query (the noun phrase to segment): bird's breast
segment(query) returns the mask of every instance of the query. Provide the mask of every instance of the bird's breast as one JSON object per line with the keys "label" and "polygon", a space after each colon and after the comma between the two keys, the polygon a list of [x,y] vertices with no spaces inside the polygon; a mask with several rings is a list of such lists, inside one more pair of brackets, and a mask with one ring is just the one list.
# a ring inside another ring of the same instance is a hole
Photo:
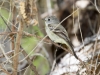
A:
{"label": "bird's breast", "polygon": [[65,40],[60,37],[53,32],[53,30],[50,30],[48,26],[46,26],[45,29],[47,34],[50,39],[56,43],[59,43],[66,44]]}

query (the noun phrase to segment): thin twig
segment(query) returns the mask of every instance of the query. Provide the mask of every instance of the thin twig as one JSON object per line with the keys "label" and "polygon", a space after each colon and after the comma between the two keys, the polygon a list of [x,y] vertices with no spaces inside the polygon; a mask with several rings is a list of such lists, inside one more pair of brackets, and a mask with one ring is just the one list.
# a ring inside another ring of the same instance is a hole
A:
{"label": "thin twig", "polygon": [[[36,66],[34,66],[29,56],[25,59],[27,60],[29,65],[31,69],[35,74],[35,75],[39,75],[38,71],[36,70]],[[22,52],[25,57],[28,55],[24,50]]]}
{"label": "thin twig", "polygon": [[7,56],[3,47],[2,48],[2,44],[0,44],[0,48],[7,61],[9,61],[11,64],[11,61],[8,56]]}
{"label": "thin twig", "polygon": [[0,64],[0,69],[5,73],[8,75],[12,75],[8,72],[3,68],[2,67]]}
{"label": "thin twig", "polygon": [[[6,53],[5,54],[5,55],[9,56],[10,55],[14,54],[14,51],[10,51]],[[0,53],[0,58],[6,57],[4,55],[4,54],[1,54]]]}
{"label": "thin twig", "polygon": [[[68,52],[71,54],[74,54],[69,50],[68,50],[65,48],[53,42],[52,42],[55,46],[59,47]],[[78,59],[86,68],[88,71],[88,68],[86,64],[78,57]]]}
{"label": "thin twig", "polygon": [[1,33],[0,34],[1,35],[8,35],[6,34],[10,35],[13,35],[17,33],[18,32],[3,32]]}
{"label": "thin twig", "polygon": [[1,17],[5,24],[8,28],[11,32],[11,30],[10,27],[8,25],[1,14],[0,12],[0,17]]}

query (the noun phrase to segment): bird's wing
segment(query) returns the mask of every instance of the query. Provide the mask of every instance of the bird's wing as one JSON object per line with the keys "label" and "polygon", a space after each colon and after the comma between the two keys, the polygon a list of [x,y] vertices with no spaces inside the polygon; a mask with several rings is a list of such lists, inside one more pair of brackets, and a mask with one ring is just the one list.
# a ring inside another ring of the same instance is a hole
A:
{"label": "bird's wing", "polygon": [[60,25],[59,26],[55,25],[51,26],[52,25],[48,25],[49,29],[51,30],[60,37],[64,39],[65,41],[69,41],[70,43],[70,40],[68,36],[68,34],[64,27]]}
{"label": "bird's wing", "polygon": [[65,40],[66,42],[66,44],[68,47],[72,52],[74,56],[78,59],[78,57],[75,52],[73,48],[73,45],[67,36],[64,32],[59,32],[61,31],[57,32],[55,29],[54,33]]}
{"label": "bird's wing", "polygon": [[58,25],[50,26],[52,25],[48,25],[49,29],[51,30],[57,35],[66,41],[67,45],[71,50],[76,58],[78,59],[78,58],[74,51],[73,46],[68,36],[67,32],[63,26],[59,25],[59,26],[55,28],[55,26],[56,26]]}

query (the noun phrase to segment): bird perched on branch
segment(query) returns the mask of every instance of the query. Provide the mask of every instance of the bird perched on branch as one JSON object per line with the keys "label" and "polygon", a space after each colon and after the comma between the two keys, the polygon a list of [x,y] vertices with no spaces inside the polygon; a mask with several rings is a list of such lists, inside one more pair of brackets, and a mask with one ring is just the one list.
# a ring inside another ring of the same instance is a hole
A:
{"label": "bird perched on branch", "polygon": [[45,20],[45,29],[48,36],[52,41],[56,43],[65,44],[71,51],[75,57],[75,58],[79,59],[78,58],[75,52],[74,51],[73,46],[68,36],[68,34],[64,27],[60,24],[58,23],[60,23],[58,19],[54,16],[48,16],[50,17],[46,17]]}

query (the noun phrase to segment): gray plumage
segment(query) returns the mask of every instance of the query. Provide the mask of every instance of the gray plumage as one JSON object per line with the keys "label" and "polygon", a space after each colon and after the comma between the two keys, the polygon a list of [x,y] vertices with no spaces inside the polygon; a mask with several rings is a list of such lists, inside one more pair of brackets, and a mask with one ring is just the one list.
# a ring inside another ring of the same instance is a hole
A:
{"label": "gray plumage", "polygon": [[78,58],[74,51],[73,46],[68,36],[68,34],[64,27],[61,25],[58,24],[60,23],[59,20],[54,16],[48,16],[50,17],[46,17],[45,20],[45,28],[46,32],[50,39],[56,43],[66,44],[71,51],[72,51],[74,55],[78,60]]}

